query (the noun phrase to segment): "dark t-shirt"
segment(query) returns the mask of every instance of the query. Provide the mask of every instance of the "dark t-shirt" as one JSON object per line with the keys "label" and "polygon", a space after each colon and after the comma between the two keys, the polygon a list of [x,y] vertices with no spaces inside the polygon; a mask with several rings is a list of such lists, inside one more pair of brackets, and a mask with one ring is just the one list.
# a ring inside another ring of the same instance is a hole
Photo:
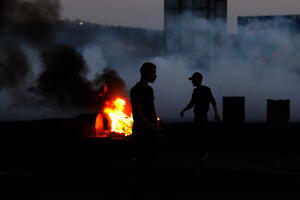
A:
{"label": "dark t-shirt", "polygon": [[190,100],[189,106],[195,106],[194,109],[194,113],[207,113],[209,109],[209,104],[211,103],[216,106],[216,102],[209,87],[205,86],[201,86],[200,88],[195,88],[193,92],[191,102]]}
{"label": "dark t-shirt", "polygon": [[[156,117],[154,105],[154,95],[152,87],[148,85],[140,83],[138,83],[130,90],[131,103],[133,107],[138,102],[141,106],[141,111],[145,117],[150,123],[154,124],[156,120]],[[133,108],[133,112],[134,126],[143,127],[146,125],[142,123],[140,119],[138,119]]]}

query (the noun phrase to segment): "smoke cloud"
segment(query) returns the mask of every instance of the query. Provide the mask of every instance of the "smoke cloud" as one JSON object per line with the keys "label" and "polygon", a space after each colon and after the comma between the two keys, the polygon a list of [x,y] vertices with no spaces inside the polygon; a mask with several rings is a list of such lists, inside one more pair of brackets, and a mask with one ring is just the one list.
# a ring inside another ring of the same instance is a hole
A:
{"label": "smoke cloud", "polygon": [[6,2],[6,22],[12,32],[17,34],[17,36],[22,38],[38,45],[46,43],[52,39],[53,25],[60,17],[60,5],[59,0],[10,0]]}
{"label": "smoke cloud", "polygon": [[67,46],[57,45],[47,49],[47,50],[42,56],[45,65],[45,69],[40,75],[37,80],[38,84],[36,90],[35,88],[31,89],[38,94],[43,96],[47,99],[48,103],[51,103],[63,108],[64,107],[87,108],[93,103],[89,94],[92,89],[92,86],[90,82],[83,77],[86,71],[86,66],[85,62],[80,54],[79,54],[73,49]]}
{"label": "smoke cloud", "polygon": [[[300,45],[299,35],[291,33],[287,26],[283,29],[268,29],[263,31],[253,32],[246,29],[237,35],[228,35],[226,32],[226,24],[219,21],[213,22],[198,18],[188,13],[182,15],[180,19],[182,27],[178,29],[189,30],[190,37],[181,37],[177,44],[171,44],[170,49],[182,42],[180,51],[168,51],[164,54],[153,55],[141,58],[138,53],[134,55],[138,58],[134,61],[129,57],[121,58],[123,65],[116,65],[118,71],[124,79],[129,88],[132,87],[139,78],[139,67],[143,62],[148,61],[154,62],[157,66],[158,76],[157,80],[153,85],[155,91],[157,110],[162,119],[166,121],[191,121],[193,116],[192,111],[188,113],[187,117],[183,119],[179,117],[179,112],[190,100],[193,89],[191,82],[187,79],[196,71],[201,72],[204,76],[204,85],[211,87],[217,102],[220,113],[222,114],[222,98],[225,96],[245,96],[246,100],[246,121],[266,121],[267,99],[291,99],[291,121],[300,121],[300,96],[297,92],[300,81],[299,64],[299,50]],[[213,120],[213,112],[209,112],[209,119]],[[119,59],[118,51],[114,56]],[[193,27],[188,23],[194,21]],[[198,34],[191,35],[192,30]],[[101,52],[102,50],[97,51],[105,58]],[[104,63],[110,63],[106,59]]]}
{"label": "smoke cloud", "polygon": [[[297,91],[300,81],[299,64],[299,36],[292,34],[289,29],[269,29],[262,31],[252,32],[241,27],[241,32],[237,35],[228,35],[224,32],[225,28],[225,24],[221,22],[211,22],[197,18],[188,13],[181,16],[180,20],[184,22],[194,21],[197,26],[197,30],[205,34],[184,38],[183,44],[194,44],[194,53],[187,56],[183,53],[179,55],[171,55],[168,57],[161,57],[152,59],[161,69],[162,80],[157,80],[159,98],[164,98],[164,103],[159,106],[164,116],[175,116],[174,120],[178,120],[178,113],[188,102],[192,92],[192,86],[187,79],[193,72],[198,71],[204,75],[204,85],[211,87],[217,101],[219,109],[222,114],[222,98],[225,96],[246,96],[246,120],[251,121],[266,121],[266,99],[291,99],[291,117],[292,121],[299,121],[300,117],[300,96]],[[168,83],[169,88],[174,86],[173,90],[169,89],[168,96],[162,91],[159,88]],[[170,103],[169,98],[176,100],[177,103],[171,103],[172,108],[166,109]],[[182,30],[194,30],[194,27],[187,27],[186,22]],[[213,112],[210,112],[210,119],[212,119]],[[208,64],[204,60],[209,60]]]}
{"label": "smoke cloud", "polygon": [[[133,32],[118,30],[108,27],[96,30],[92,27],[76,25],[55,29],[52,22],[59,18],[58,12],[59,6],[58,1],[48,1],[48,9],[41,8],[40,1],[19,1],[31,6],[33,11],[51,10],[51,14],[41,20],[52,27],[46,30],[44,36],[39,37],[42,42],[38,43],[31,40],[36,33],[25,35],[14,32],[14,40],[18,46],[10,45],[1,45],[1,50],[5,56],[0,60],[1,70],[0,90],[1,104],[1,120],[74,116],[83,112],[92,112],[96,110],[99,103],[89,94],[99,92],[105,81],[111,93],[107,96],[121,93],[127,95],[129,90],[139,79],[139,67],[145,62],[150,61],[157,65],[157,80],[153,85],[157,110],[163,121],[191,121],[193,116],[191,110],[184,119],[179,116],[179,112],[189,102],[193,89],[192,84],[188,79],[194,72],[199,71],[204,75],[204,84],[211,88],[217,102],[220,113],[222,114],[222,97],[227,96],[246,96],[246,121],[264,121],[266,117],[266,99],[291,99],[291,121],[300,121],[300,96],[297,91],[300,83],[299,59],[300,39],[299,35],[290,33],[288,28],[281,30],[269,29],[262,32],[252,32],[246,29],[237,35],[227,35],[226,26],[223,22],[213,22],[198,18],[189,13],[182,14],[176,26],[180,25],[182,30],[187,30],[176,43],[166,43],[167,47],[177,49],[173,51],[164,50],[164,33],[159,31],[152,31],[142,30]],[[35,21],[35,17],[27,17],[28,21]],[[15,21],[23,17],[14,17]],[[176,34],[168,36],[178,38]],[[210,120],[213,112],[209,112]]]}
{"label": "smoke cloud", "polygon": [[4,42],[3,41],[0,45],[0,55],[1,53],[0,62],[0,91],[4,88],[10,89],[16,87],[25,80],[27,74],[30,69],[26,56],[23,53],[17,44],[13,44],[13,43],[8,44]]}
{"label": "smoke cloud", "polygon": [[1,54],[0,65],[0,93],[1,103],[0,110],[2,111],[0,116],[1,120],[38,119],[42,118],[74,116],[81,112],[97,112],[99,109],[99,99],[96,99],[94,95],[105,82],[111,87],[113,92],[121,92],[125,87],[124,82],[113,69],[106,68],[103,72],[100,70],[94,71],[90,71],[80,51],[82,44],[87,44],[83,39],[81,43],[72,44],[68,42],[60,41],[60,37],[55,35],[60,31],[59,21],[59,12],[60,6],[58,0],[48,0],[44,1],[36,0],[13,0],[8,2],[6,13],[7,16],[5,32],[2,33],[0,47]]}

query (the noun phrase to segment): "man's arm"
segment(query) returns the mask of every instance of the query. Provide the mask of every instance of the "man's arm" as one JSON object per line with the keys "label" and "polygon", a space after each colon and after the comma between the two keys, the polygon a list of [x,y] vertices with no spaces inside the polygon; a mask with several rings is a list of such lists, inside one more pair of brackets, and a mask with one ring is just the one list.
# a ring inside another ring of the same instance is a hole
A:
{"label": "man's arm", "polygon": [[210,95],[210,99],[212,100],[210,100],[213,106],[214,112],[214,118],[216,121],[220,121],[220,117],[219,116],[216,102],[210,89],[209,91]]}
{"label": "man's arm", "polygon": [[180,113],[181,117],[184,117],[184,112],[194,107],[195,104],[194,99],[194,92],[192,96],[192,97],[189,103]]}
{"label": "man's arm", "polygon": [[214,114],[215,112],[214,117],[214,118],[216,121],[220,121],[220,118],[218,112],[217,105],[215,104],[213,104]]}
{"label": "man's arm", "polygon": [[143,125],[144,123],[146,127],[149,128],[153,127],[153,126],[147,119],[142,112],[141,108],[141,104],[138,102],[134,102],[136,103],[133,103],[132,107],[137,117],[137,120],[138,118]]}

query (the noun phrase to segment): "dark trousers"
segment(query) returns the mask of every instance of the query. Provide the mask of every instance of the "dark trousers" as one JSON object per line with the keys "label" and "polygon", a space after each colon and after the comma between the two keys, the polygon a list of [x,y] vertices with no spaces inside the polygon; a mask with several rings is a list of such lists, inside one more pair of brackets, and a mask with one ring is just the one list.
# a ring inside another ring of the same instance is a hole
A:
{"label": "dark trousers", "polygon": [[146,185],[146,179],[147,177],[151,177],[152,172],[153,174],[153,169],[154,163],[156,156],[156,151],[157,135],[154,129],[134,129],[133,133],[134,137],[135,151],[136,167],[135,178],[134,195],[135,199],[143,199],[144,197],[144,191],[147,186]]}
{"label": "dark trousers", "polygon": [[194,128],[193,132],[194,150],[197,154],[200,157],[209,151],[209,141],[210,143],[209,135],[210,135],[207,124],[207,112],[200,112],[198,113],[193,113],[195,114],[194,121]]}
{"label": "dark trousers", "polygon": [[194,123],[195,125],[199,125],[204,126],[207,122],[207,112],[203,111],[204,112],[194,112]]}

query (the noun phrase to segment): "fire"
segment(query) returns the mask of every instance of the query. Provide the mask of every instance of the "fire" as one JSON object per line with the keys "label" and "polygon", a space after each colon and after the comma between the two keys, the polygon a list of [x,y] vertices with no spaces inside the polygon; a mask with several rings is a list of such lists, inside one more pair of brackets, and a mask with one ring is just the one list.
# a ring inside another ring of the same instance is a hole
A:
{"label": "fire", "polygon": [[[99,113],[96,119],[95,127],[96,131],[97,134],[110,133],[114,133],[127,136],[132,134],[132,131],[133,119],[131,111],[129,113],[128,110],[128,105],[125,98],[118,97],[114,99],[114,100],[106,102],[104,107],[102,113],[103,114]],[[107,116],[108,124],[108,130],[104,130],[103,116],[101,115],[105,115],[106,118]]]}
{"label": "fire", "polygon": [[131,113],[129,117],[128,115],[124,113],[126,104],[126,102],[124,99],[120,98],[116,98],[112,103],[108,102],[108,104],[104,109],[104,113],[106,113],[109,117],[111,128],[111,132],[119,133],[121,134],[125,134],[125,136],[132,134],[132,130],[133,118]]}

